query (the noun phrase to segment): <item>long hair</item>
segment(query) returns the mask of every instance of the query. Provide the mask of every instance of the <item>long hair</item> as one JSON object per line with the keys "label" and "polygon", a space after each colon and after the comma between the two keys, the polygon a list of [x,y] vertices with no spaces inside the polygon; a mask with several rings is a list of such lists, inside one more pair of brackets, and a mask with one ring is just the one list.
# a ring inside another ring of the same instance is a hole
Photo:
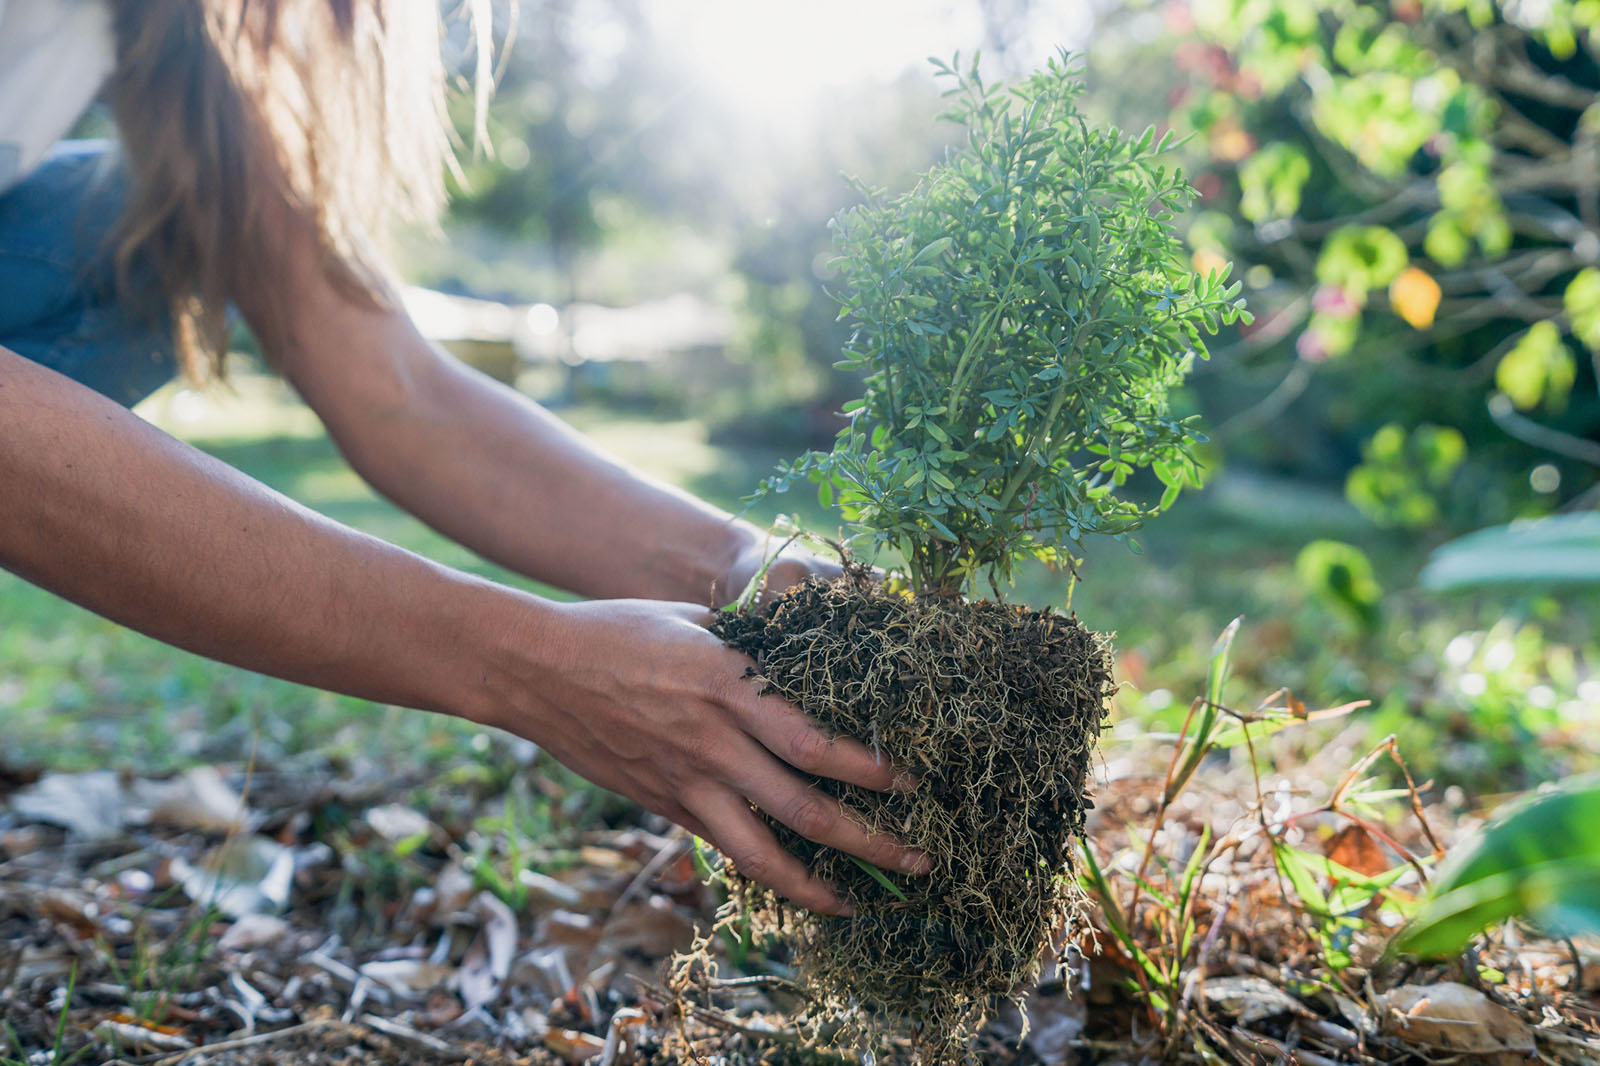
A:
{"label": "long hair", "polygon": [[396,215],[431,222],[445,202],[444,169],[452,148],[445,109],[439,8],[435,0],[112,0],[116,63],[107,88],[131,178],[128,202],[113,241],[117,280],[126,297],[170,312],[181,365],[192,381],[221,374],[230,294],[251,282],[252,268],[283,239],[270,223],[286,207],[313,225],[328,275],[353,298],[382,302],[386,287],[368,236],[379,234]]}

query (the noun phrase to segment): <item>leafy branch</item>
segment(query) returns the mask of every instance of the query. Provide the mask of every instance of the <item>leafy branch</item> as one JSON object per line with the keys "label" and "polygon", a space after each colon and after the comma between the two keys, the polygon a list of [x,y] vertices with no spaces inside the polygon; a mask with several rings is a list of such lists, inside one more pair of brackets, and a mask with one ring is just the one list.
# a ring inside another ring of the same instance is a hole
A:
{"label": "leafy branch", "polygon": [[[1184,484],[1200,485],[1193,420],[1169,416],[1169,392],[1206,351],[1201,335],[1249,316],[1223,269],[1195,275],[1182,256],[1171,222],[1193,195],[1180,170],[1161,161],[1173,144],[1150,128],[1137,138],[1090,125],[1075,104],[1083,89],[1074,65],[1065,55],[1014,88],[984,84],[976,66],[933,60],[939,76],[950,81],[948,119],[967,127],[966,144],[899,198],[867,188],[866,202],[833,220],[842,318],[853,327],[840,367],[865,371],[864,395],[844,408],[851,419],[830,452],[809,452],[762,487],[783,492],[798,477],[817,482],[824,505],[835,503],[879,547],[902,552],[917,592],[954,597],[982,575],[996,588],[1024,557],[1055,559],[1093,533],[1122,537],[1171,504]],[[1166,488],[1153,506],[1117,493],[1141,470],[1152,470]]]}

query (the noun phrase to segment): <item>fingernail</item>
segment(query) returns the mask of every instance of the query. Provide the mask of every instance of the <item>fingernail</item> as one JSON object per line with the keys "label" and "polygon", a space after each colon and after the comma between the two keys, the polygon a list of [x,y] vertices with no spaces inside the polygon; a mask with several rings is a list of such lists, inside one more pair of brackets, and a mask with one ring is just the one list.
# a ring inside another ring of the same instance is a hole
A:
{"label": "fingernail", "polygon": [[895,775],[890,787],[892,791],[901,792],[909,792],[915,790],[920,782],[916,776],[906,772],[902,772]]}
{"label": "fingernail", "polygon": [[844,917],[853,917],[856,912],[854,907],[850,903],[840,900],[838,903],[838,915]]}
{"label": "fingernail", "polygon": [[933,868],[933,863],[930,857],[923,853],[917,852],[906,852],[900,859],[899,868],[902,872],[917,875],[923,875],[929,873]]}

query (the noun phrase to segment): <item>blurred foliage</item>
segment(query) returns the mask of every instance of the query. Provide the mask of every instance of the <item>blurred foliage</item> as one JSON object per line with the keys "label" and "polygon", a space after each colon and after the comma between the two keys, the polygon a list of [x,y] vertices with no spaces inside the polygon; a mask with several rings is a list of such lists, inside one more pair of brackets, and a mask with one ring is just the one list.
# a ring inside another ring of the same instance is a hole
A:
{"label": "blurred foliage", "polygon": [[1419,955],[1446,956],[1457,954],[1472,937],[1490,925],[1514,917],[1528,918],[1549,934],[1566,937],[1600,933],[1600,774],[1571,778],[1550,792],[1524,798],[1494,820],[1479,836],[1456,849],[1430,885],[1426,900],[1396,941],[1398,949]]}
{"label": "blurred foliage", "polygon": [[[682,56],[664,45],[646,7],[632,0],[519,0],[501,56],[485,145],[463,148],[464,170],[448,223],[450,242],[411,249],[407,264],[412,277],[440,288],[517,302],[629,304],[688,291],[735,312],[736,326],[726,357],[739,372],[694,413],[728,426],[729,439],[746,439],[786,427],[804,441],[825,441],[840,424],[831,414],[855,386],[855,377],[833,369],[846,336],[825,286],[832,278],[827,220],[858,196],[845,171],[875,182],[906,184],[944,149],[951,133],[929,121],[940,105],[930,78],[919,74],[888,84],[833,88],[812,117],[771,128],[737,113],[737,103],[711,95]],[[456,124],[470,137],[470,101],[462,99]],[[474,60],[465,40],[454,63],[465,72]],[[797,417],[772,416],[779,408],[798,409]],[[513,6],[501,4],[500,33]]]}
{"label": "blurred foliage", "polygon": [[[1600,346],[1600,3],[1576,0],[1532,4],[1491,0],[1173,0],[1109,18],[1096,54],[1121,108],[1140,116],[1159,107],[1175,130],[1193,132],[1194,180],[1206,210],[1188,232],[1196,266],[1233,259],[1250,285],[1257,318],[1196,382],[1229,458],[1327,479],[1347,472],[1349,499],[1380,523],[1416,528],[1465,527],[1546,511],[1595,482],[1595,463],[1579,445],[1600,433],[1595,364]],[[1140,70],[1170,71],[1163,86],[1118,90],[1113,70],[1128,69],[1130,54],[1150,57]],[[1556,473],[1529,484],[1531,470],[1544,464]],[[1492,408],[1486,401],[1498,391],[1511,402]]]}
{"label": "blurred foliage", "polygon": [[1443,545],[1434,554],[1420,576],[1424,587],[1444,591],[1508,584],[1570,590],[1600,584],[1600,513],[1555,516],[1478,531]]}

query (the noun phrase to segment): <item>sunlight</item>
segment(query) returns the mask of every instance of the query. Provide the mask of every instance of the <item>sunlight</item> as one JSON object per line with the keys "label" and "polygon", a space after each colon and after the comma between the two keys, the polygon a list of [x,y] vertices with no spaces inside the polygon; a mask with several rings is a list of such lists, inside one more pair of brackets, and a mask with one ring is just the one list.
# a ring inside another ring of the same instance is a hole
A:
{"label": "sunlight", "polygon": [[[846,0],[815,0],[808,4],[753,3],[748,0],[666,0],[650,8],[650,16],[663,43],[681,56],[700,85],[728,109],[752,118],[780,124],[806,118],[829,88],[867,80],[886,81],[922,64],[929,55],[947,57],[958,48],[967,54],[984,39],[984,23],[976,3],[937,3],[915,0],[881,0],[868,4]],[[1084,40],[1090,15],[1077,5],[1064,5],[1069,9],[1036,15],[1024,59],[1041,60],[1059,45]]]}

